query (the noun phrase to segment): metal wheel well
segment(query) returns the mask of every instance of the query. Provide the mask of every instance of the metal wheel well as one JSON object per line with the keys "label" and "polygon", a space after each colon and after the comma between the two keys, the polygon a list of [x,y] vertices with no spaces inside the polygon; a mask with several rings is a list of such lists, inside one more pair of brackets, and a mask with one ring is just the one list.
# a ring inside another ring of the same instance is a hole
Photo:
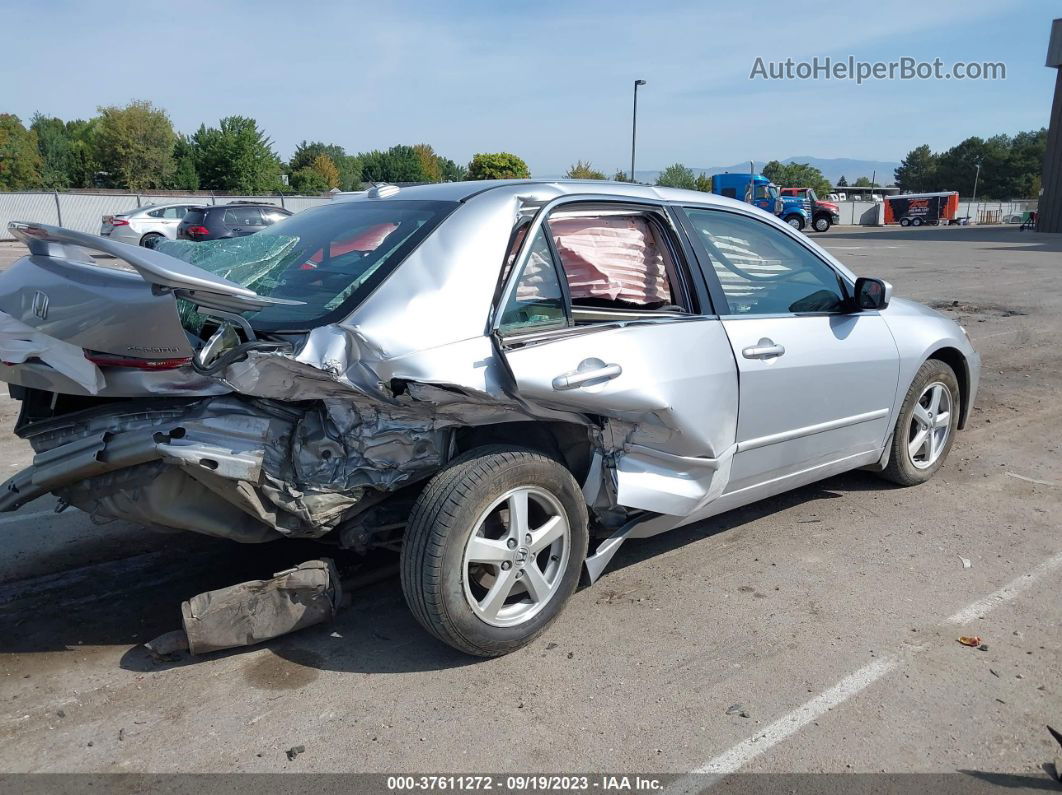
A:
{"label": "metal wheel well", "polygon": [[941,361],[950,366],[955,373],[958,381],[960,393],[960,420],[957,428],[961,429],[965,427],[969,412],[969,398],[970,378],[967,360],[960,351],[951,347],[945,347],[935,351],[927,358]]}
{"label": "metal wheel well", "polygon": [[565,464],[578,483],[582,484],[587,476],[592,456],[591,433],[587,426],[560,421],[522,421],[463,428],[456,431],[455,438],[458,453],[487,444],[507,443],[535,450],[555,458]]}

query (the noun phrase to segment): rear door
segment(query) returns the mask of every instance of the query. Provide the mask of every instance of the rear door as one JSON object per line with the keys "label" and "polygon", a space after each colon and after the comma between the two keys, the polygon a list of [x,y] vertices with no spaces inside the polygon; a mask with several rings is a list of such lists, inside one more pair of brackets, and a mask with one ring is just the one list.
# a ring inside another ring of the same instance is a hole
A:
{"label": "rear door", "polygon": [[266,226],[263,220],[261,210],[257,207],[236,205],[226,208],[223,217],[223,224],[227,229],[230,236],[244,236],[253,234]]}
{"label": "rear door", "polygon": [[601,417],[605,446],[617,452],[602,464],[615,470],[616,501],[623,506],[686,517],[722,492],[734,449],[737,401],[737,374],[727,338],[719,318],[712,313],[705,285],[687,265],[687,254],[665,207],[628,202],[584,201],[569,198],[545,207],[520,239],[526,241],[515,260],[496,313],[495,329],[519,394],[540,406]]}
{"label": "rear door", "polygon": [[795,236],[749,214],[717,209],[685,208],[688,230],[700,255],[740,373],[740,403],[736,439],[738,447],[727,491],[732,492],[785,480],[837,462],[857,459],[882,449],[889,430],[889,416],[897,385],[900,357],[890,332],[879,312],[849,312],[846,281],[832,266]]}

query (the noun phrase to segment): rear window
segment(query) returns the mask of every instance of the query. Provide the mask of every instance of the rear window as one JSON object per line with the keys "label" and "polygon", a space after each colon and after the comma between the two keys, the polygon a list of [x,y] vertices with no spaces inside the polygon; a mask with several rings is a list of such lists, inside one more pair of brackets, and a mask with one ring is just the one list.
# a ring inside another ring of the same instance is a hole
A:
{"label": "rear window", "polygon": [[457,206],[456,202],[402,201],[345,202],[325,205],[303,211],[247,237],[203,242],[165,241],[157,249],[255,290],[259,295],[303,301],[302,305],[269,307],[247,315],[256,329],[267,331],[302,330],[342,319]]}
{"label": "rear window", "polygon": [[186,214],[184,215],[182,220],[188,223],[189,225],[194,224],[202,224],[205,214],[205,209],[201,208],[189,208]]}

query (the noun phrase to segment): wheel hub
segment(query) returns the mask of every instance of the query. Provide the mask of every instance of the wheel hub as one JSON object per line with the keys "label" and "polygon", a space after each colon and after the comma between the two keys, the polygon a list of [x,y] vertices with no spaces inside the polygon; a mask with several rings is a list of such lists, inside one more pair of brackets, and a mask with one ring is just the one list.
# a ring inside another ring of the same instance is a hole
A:
{"label": "wheel hub", "polygon": [[571,534],[565,511],[556,497],[544,489],[529,486],[514,489],[500,496],[478,519],[470,534],[463,558],[464,590],[469,605],[478,618],[493,626],[513,626],[524,623],[537,615],[559,590],[570,556]]}

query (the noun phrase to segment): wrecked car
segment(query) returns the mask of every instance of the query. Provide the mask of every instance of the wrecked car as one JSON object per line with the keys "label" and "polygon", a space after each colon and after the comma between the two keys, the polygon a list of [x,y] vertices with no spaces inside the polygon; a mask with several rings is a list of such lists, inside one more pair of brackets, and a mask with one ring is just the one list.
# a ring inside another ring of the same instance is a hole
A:
{"label": "wrecked car", "polygon": [[13,510],[48,492],[89,514],[254,543],[284,538],[325,538],[351,550],[400,549],[402,586],[413,615],[436,637],[472,655],[500,655],[528,643],[555,619],[584,572],[593,583],[626,540],[658,534],[841,472],[866,467],[903,486],[924,482],[939,469],[972,410],[980,360],[960,326],[926,307],[892,296],[889,283],[855,275],[813,242],[748,204],[700,192],[604,182],[498,181],[376,189],[300,213],[247,238],[204,243],[164,242],[152,251],[41,224],[13,223],[10,229],[31,251],[0,278],[0,374],[22,406],[15,430],[37,452],[31,467],[11,478],[0,491],[0,510]]}

